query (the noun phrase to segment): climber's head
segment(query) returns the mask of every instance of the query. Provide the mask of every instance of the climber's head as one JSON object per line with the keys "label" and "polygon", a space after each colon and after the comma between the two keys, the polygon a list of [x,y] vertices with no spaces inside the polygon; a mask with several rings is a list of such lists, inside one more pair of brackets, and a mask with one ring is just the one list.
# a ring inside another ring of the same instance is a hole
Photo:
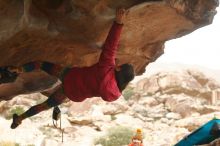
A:
{"label": "climber's head", "polygon": [[122,64],[124,65],[117,66],[115,70],[115,74],[118,87],[121,92],[122,92],[131,80],[133,80],[135,75],[133,66],[130,64]]}

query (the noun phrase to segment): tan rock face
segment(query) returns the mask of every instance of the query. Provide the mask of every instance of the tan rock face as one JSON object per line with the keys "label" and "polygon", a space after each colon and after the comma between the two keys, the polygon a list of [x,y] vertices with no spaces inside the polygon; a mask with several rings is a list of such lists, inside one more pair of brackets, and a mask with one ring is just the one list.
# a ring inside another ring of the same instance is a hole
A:
{"label": "tan rock face", "polygon": [[202,100],[197,99],[197,101],[195,97],[190,97],[183,94],[178,94],[180,95],[174,95],[167,99],[165,105],[167,108],[169,110],[173,112],[178,113],[183,117],[187,117],[197,113],[198,114],[206,114],[214,112],[220,110],[220,108],[215,107],[211,106],[204,106],[205,101],[204,103]]}
{"label": "tan rock face", "polygon": [[[82,0],[78,1],[70,0],[26,0],[22,1],[14,0],[0,0],[0,66],[13,65],[19,65],[36,60],[47,61],[63,65],[82,67],[93,65],[98,61],[102,46],[104,42],[115,16],[115,10],[119,7],[124,7],[128,9],[129,13],[125,22],[116,57],[119,64],[128,63],[133,64],[137,75],[139,75],[145,71],[145,67],[151,62],[155,61],[163,53],[165,41],[185,35],[201,27],[211,23],[216,12],[215,8],[219,5],[217,0],[162,0],[156,0],[152,1],[140,0],[136,1],[130,0],[88,0],[90,1]],[[25,75],[18,81],[14,84],[0,85],[0,98],[8,100],[16,94],[23,94],[43,90],[51,86],[55,81],[41,73],[35,74]]]}
{"label": "tan rock face", "polygon": [[167,94],[170,95],[175,94],[179,94],[183,93],[189,96],[196,97],[201,97],[206,100],[210,102],[212,94],[212,90],[214,90],[220,88],[219,84],[214,80],[210,78],[205,76],[203,73],[189,69],[187,70],[182,69],[182,70],[175,71],[169,72],[160,72],[138,82],[137,85],[136,89],[141,91],[147,94],[152,95],[158,94],[163,95]]}
{"label": "tan rock face", "polygon": [[132,63],[135,67],[137,74],[143,73],[147,64],[158,58],[163,52],[165,41],[184,35],[193,31],[198,28],[211,23],[216,12],[215,9],[218,4],[218,0],[176,0],[152,1],[140,0],[136,1],[130,0],[100,0],[102,1],[93,0],[87,1],[83,0],[79,1],[69,0],[26,0],[22,1],[12,0],[0,0],[0,16],[1,20],[0,25],[0,66],[9,65],[20,65],[27,62],[35,60],[44,60],[65,65],[78,66],[89,66],[97,62],[101,51],[101,47],[105,39],[112,22],[115,16],[115,9],[120,6],[127,8],[130,12],[123,30],[117,56],[119,63]]}

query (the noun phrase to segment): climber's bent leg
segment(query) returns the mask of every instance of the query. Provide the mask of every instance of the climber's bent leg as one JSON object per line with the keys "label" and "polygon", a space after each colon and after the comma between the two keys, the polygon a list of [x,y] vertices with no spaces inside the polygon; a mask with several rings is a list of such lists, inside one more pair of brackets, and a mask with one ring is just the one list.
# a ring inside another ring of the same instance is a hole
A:
{"label": "climber's bent leg", "polygon": [[44,102],[40,104],[33,106],[28,110],[24,113],[20,115],[14,114],[13,117],[13,121],[11,127],[13,129],[14,129],[19,125],[21,124],[22,120],[23,120],[32,116],[36,115],[41,112],[47,110],[51,108],[59,105],[66,99],[65,95],[64,95],[61,87],[56,91]]}
{"label": "climber's bent leg", "polygon": [[48,62],[44,62],[37,61],[33,62],[27,63],[19,67],[8,67],[0,68],[0,83],[5,83],[14,82],[16,79],[19,73],[26,72],[31,72],[36,70],[40,70],[44,71],[50,75],[54,76],[62,80],[62,75],[70,68],[63,67],[57,64],[50,63]]}

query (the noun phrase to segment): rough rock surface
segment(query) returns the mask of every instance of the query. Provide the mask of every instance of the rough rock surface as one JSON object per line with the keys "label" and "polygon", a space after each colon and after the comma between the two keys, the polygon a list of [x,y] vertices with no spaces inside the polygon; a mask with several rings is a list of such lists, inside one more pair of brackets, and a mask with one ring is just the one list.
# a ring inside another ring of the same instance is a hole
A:
{"label": "rough rock surface", "polygon": [[[164,52],[164,43],[168,40],[174,39],[190,33],[199,28],[212,23],[213,18],[216,13],[216,8],[219,4],[218,0],[149,0],[139,0],[135,1],[131,0],[89,0],[91,1],[82,0],[78,1],[70,0],[0,0],[0,66],[13,65],[20,65],[32,61],[38,60],[47,61],[67,66],[75,66],[80,67],[89,66],[97,62],[101,51],[101,47],[106,37],[115,15],[115,9],[119,7],[123,7],[130,10],[121,36],[119,47],[116,58],[119,64],[128,63],[133,64],[137,75],[139,75],[145,71],[145,67],[151,62],[155,61]],[[57,81],[39,72],[32,74],[24,74],[16,83],[0,85],[0,98],[8,100],[15,95],[11,93],[21,94],[40,91],[49,88],[49,87]]]}
{"label": "rough rock surface", "polygon": [[88,66],[97,62],[102,46],[115,15],[115,9],[120,6],[129,9],[128,19],[125,24],[118,50],[117,57],[120,63],[128,62],[134,65],[137,74],[143,73],[147,64],[158,58],[163,52],[165,41],[185,35],[199,28],[212,23],[213,18],[216,12],[215,9],[218,5],[218,0],[164,0],[140,0],[136,1],[130,0],[92,0],[88,1],[84,0],[77,1],[71,0],[26,0],[22,1],[12,0],[0,0],[0,16],[1,20],[0,25],[0,66],[9,65],[20,65],[27,62],[35,60],[44,60],[65,65],[78,66]]}
{"label": "rough rock surface", "polygon": [[214,80],[212,79],[207,78],[203,73],[190,69],[186,69],[188,70],[183,70],[167,72],[166,71],[155,74],[138,82],[137,85],[136,89],[143,92],[148,95],[166,95],[166,94],[170,95],[175,94],[179,94],[183,93],[190,96],[195,97],[202,97],[208,101],[211,101],[212,91],[213,90],[220,88],[219,84]]}

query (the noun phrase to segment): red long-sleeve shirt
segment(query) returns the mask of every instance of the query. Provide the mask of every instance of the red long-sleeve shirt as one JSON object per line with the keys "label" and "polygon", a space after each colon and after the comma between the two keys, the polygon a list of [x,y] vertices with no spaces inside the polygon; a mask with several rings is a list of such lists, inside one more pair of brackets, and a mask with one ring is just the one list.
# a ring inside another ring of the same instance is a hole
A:
{"label": "red long-sleeve shirt", "polygon": [[71,100],[76,102],[80,102],[86,99],[86,98],[90,98],[96,96],[101,96],[103,100],[108,101],[113,101],[119,98],[121,94],[117,85],[117,83],[115,77],[115,58],[116,52],[120,37],[120,34],[122,30],[123,25],[118,23],[114,22],[109,33],[105,42],[102,48],[102,52],[100,56],[99,61],[98,63],[90,67],[78,68],[72,68],[68,71],[64,77],[63,82],[64,92],[67,97]]}

